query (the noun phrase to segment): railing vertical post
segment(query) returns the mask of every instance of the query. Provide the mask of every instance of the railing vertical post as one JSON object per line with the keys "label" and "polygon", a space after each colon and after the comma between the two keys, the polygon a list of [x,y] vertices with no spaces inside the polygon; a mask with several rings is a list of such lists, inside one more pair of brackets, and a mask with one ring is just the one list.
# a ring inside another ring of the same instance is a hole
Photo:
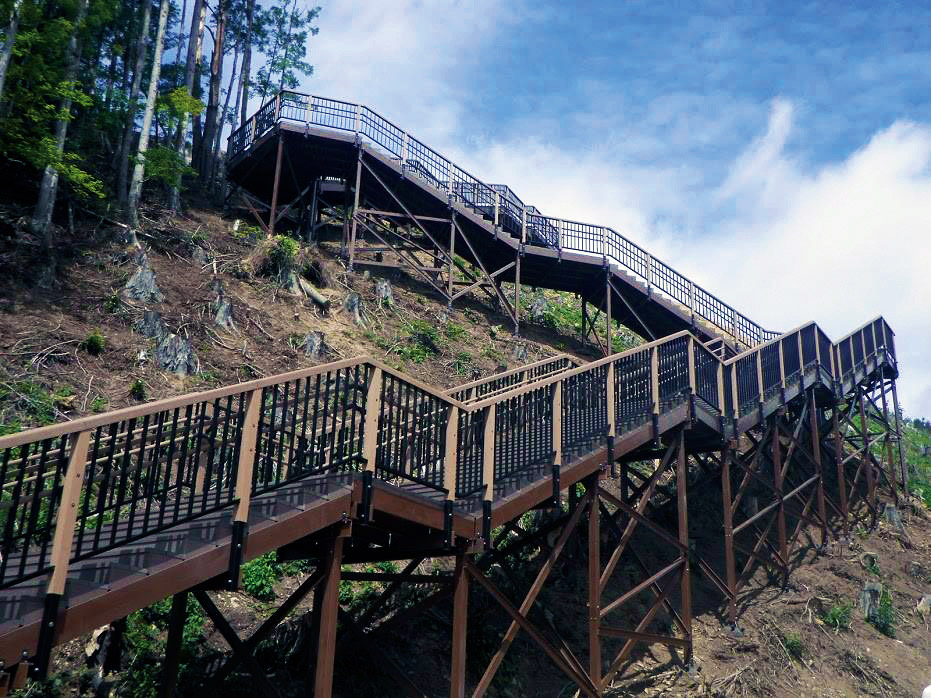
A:
{"label": "railing vertical post", "polygon": [[688,371],[689,387],[692,394],[696,395],[696,386],[695,353],[694,338],[689,335],[688,342]]}
{"label": "railing vertical post", "polygon": [[561,249],[563,245],[563,232],[564,224],[562,219],[557,219],[557,248]]}
{"label": "railing vertical post", "polygon": [[758,395],[760,404],[764,403],[764,386],[762,368],[762,351],[755,351],[755,358],[758,388]]}
{"label": "railing vertical post", "polygon": [[251,391],[246,399],[246,411],[241,432],[234,498],[238,501],[234,512],[229,571],[227,583],[229,590],[237,590],[239,582],[239,572],[242,560],[247,532],[249,512],[253,482],[253,472],[258,442],[263,390],[259,388]]}
{"label": "railing vertical post", "polygon": [[374,473],[375,469],[378,440],[378,423],[381,410],[383,377],[383,370],[379,367],[375,367],[372,372],[371,378],[368,386],[365,407],[365,416],[363,430],[363,443],[362,456],[365,462],[365,471]]}
{"label": "railing vertical post", "polygon": [[357,104],[354,107],[354,123],[353,128],[354,132],[358,135],[361,131],[361,105]]}
{"label": "railing vertical post", "polygon": [[281,91],[276,95],[275,102],[274,120],[277,121],[281,118]]}
{"label": "railing vertical post", "polygon": [[409,136],[407,132],[402,133],[401,163],[402,167],[402,171],[409,158]]}
{"label": "railing vertical post", "polygon": [[495,198],[494,201],[494,225],[496,229],[499,226],[500,216],[500,193],[496,191],[494,193]]}
{"label": "railing vertical post", "polygon": [[724,393],[723,368],[723,362],[718,362],[716,372],[718,405],[721,415],[725,415],[725,397]]}
{"label": "railing vertical post", "polygon": [[695,284],[691,281],[689,281],[689,286],[688,307],[692,312],[693,318],[695,313]]}
{"label": "railing vertical post", "polygon": [[[779,370],[780,388],[784,391],[786,386],[784,362],[784,348],[783,344],[784,340],[780,339],[778,342],[778,352]],[[784,396],[783,401],[784,403]]]}
{"label": "railing vertical post", "polygon": [[492,504],[494,497],[495,434],[496,418],[496,404],[491,404],[485,411],[485,417],[483,435],[483,454],[482,481],[484,488],[483,511],[483,527],[482,534],[486,547],[490,547],[491,543]]}
{"label": "railing vertical post", "polygon": [[607,236],[607,228],[603,227],[601,229],[601,244],[602,248],[601,253],[603,258],[607,258],[607,244],[606,240]]}
{"label": "railing vertical post", "polygon": [[862,349],[863,355],[863,362],[866,366],[867,357],[867,353],[865,341],[865,331],[861,329],[859,333],[860,337],[860,341]]}
{"label": "railing vertical post", "polygon": [[[804,351],[802,339],[802,331],[798,331],[797,334],[800,380],[804,373],[804,368],[805,364]],[[816,361],[817,359],[817,334],[813,333],[816,350]]]}
{"label": "railing vertical post", "polygon": [[81,491],[83,485],[91,431],[83,431],[70,435],[69,440],[71,450],[62,488],[58,511],[56,517],[50,557],[52,569],[46,591],[43,615],[38,637],[36,656],[29,670],[34,677],[46,677],[55,637],[58,631],[58,615],[61,598],[64,593],[68,571]]}
{"label": "railing vertical post", "polygon": [[554,454],[554,463],[558,468],[562,463],[562,391],[563,381],[558,381],[553,384],[553,389],[551,397],[552,433],[552,446]]}
{"label": "railing vertical post", "polygon": [[658,443],[659,437],[659,418],[660,406],[659,371],[658,348],[654,345],[651,349],[650,362],[651,395],[652,409],[652,421],[653,437]]}
{"label": "railing vertical post", "polygon": [[731,368],[732,378],[731,382],[732,398],[732,403],[733,414],[735,418],[740,416],[740,412],[739,395],[737,379],[737,364],[736,361],[730,365],[733,367]]}
{"label": "railing vertical post", "polygon": [[607,434],[610,438],[616,435],[616,408],[615,385],[615,365],[613,361],[607,365],[606,387],[607,427]]}
{"label": "railing vertical post", "polygon": [[732,308],[732,334],[736,340],[738,337],[738,320],[737,322],[738,315],[736,309]]}
{"label": "railing vertical post", "polygon": [[521,211],[521,243],[526,245],[526,238],[527,220],[526,222],[527,214],[527,210],[525,206]]}
{"label": "railing vertical post", "polygon": [[652,280],[653,274],[652,270],[653,264],[653,260],[652,255],[648,253],[645,253],[646,280],[648,287],[652,285],[653,281]]}
{"label": "railing vertical post", "polygon": [[454,500],[456,495],[457,471],[459,420],[459,408],[454,405],[450,405],[445,434],[444,469],[443,475],[444,487],[447,491],[446,500]]}

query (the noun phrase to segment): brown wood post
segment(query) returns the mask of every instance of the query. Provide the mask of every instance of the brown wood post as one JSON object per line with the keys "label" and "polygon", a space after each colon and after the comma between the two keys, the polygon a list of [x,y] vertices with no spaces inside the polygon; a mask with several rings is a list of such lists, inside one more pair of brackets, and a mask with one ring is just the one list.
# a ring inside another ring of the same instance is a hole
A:
{"label": "brown wood post", "polygon": [[681,603],[682,619],[689,644],[685,651],[685,664],[691,663],[692,657],[692,606],[690,577],[689,540],[687,508],[687,457],[685,447],[685,428],[679,430],[677,441],[677,500],[679,541],[687,551],[682,553],[682,564],[680,582]]}
{"label": "brown wood post", "polygon": [[696,393],[695,348],[693,337],[689,336],[688,341],[688,370],[689,386],[690,390],[693,395]]}
{"label": "brown wood post", "polygon": [[360,145],[358,149],[353,205],[350,231],[349,254],[349,269],[352,270],[354,259],[355,246],[357,233],[357,213],[359,206],[362,163],[362,149]]}
{"label": "brown wood post", "polygon": [[254,463],[257,446],[263,389],[257,389],[250,392],[247,398],[246,412],[242,432],[234,496],[238,501],[234,516],[234,521],[247,523],[251,497]]}
{"label": "brown wood post", "polygon": [[812,445],[812,452],[816,473],[818,477],[816,494],[819,517],[821,524],[821,543],[824,547],[828,541],[827,517],[824,497],[822,460],[821,451],[821,444],[814,388],[809,391],[809,414]]}
{"label": "brown wood post", "polygon": [[737,621],[737,610],[736,601],[737,589],[733,534],[733,501],[730,476],[730,460],[736,453],[736,440],[728,441],[722,452],[722,470],[721,474],[723,509],[724,539],[726,575],[726,581],[730,597],[728,601],[729,618],[733,628],[736,629]]}
{"label": "brown wood post", "polygon": [[608,423],[607,427],[608,431],[608,436],[612,437],[616,435],[616,405],[615,382],[615,367],[614,360],[607,365],[606,386],[606,396],[607,418]]}
{"label": "brown wood post", "polygon": [[612,301],[610,279],[610,270],[606,269],[605,291],[606,297],[606,337],[605,356],[613,354],[612,339]]}
{"label": "brown wood post", "polygon": [[781,409],[771,418],[771,453],[773,468],[774,489],[779,501],[777,512],[777,530],[779,550],[784,568],[784,573],[788,574],[788,550],[784,502],[783,497],[783,465],[781,445],[779,434],[779,421],[782,417]]}
{"label": "brown wood post", "polygon": [[468,597],[469,589],[468,576],[464,564],[465,553],[461,548],[456,554],[456,565],[454,574],[452,644],[450,680],[450,698],[464,698],[465,694],[468,606]]}
{"label": "brown wood post", "polygon": [[326,573],[321,598],[320,621],[315,673],[314,698],[331,698],[332,693],[338,612],[339,608],[338,604],[343,542],[346,534],[345,529],[338,532],[330,542],[324,563]]}
{"label": "brown wood post", "polygon": [[719,362],[717,366],[716,375],[717,387],[718,405],[721,416],[725,414],[725,397],[724,393],[723,370],[724,372],[723,362]]}
{"label": "brown wood post", "polygon": [[494,479],[496,404],[486,407],[483,434],[483,478],[482,482],[485,487],[485,501],[494,501]]}
{"label": "brown wood post", "polygon": [[589,498],[588,547],[588,615],[589,653],[589,674],[594,684],[601,689],[602,667],[601,645],[600,640],[601,597],[600,528],[600,517],[598,476],[597,472],[587,480],[586,486],[593,491]]}
{"label": "brown wood post", "polygon": [[159,694],[161,698],[173,698],[177,684],[184,627],[186,619],[186,611],[188,594],[186,590],[173,595],[168,622],[168,630],[162,674],[162,686]]}
{"label": "brown wood post", "polygon": [[849,535],[849,513],[845,472],[843,458],[843,441],[837,413],[840,406],[835,402],[832,411],[832,430],[834,439],[835,462],[837,475],[839,500],[843,521],[843,534],[845,538]]}
{"label": "brown wood post", "polygon": [[[886,388],[884,379],[880,378],[880,391],[883,413],[883,419],[885,428],[885,432],[883,438],[883,453],[885,457],[885,466],[888,470],[889,479],[892,486],[892,496],[895,503],[898,504],[897,481],[897,477],[895,465],[893,461],[892,444],[892,437],[888,412],[888,403],[886,395]],[[875,331],[874,333],[874,348],[875,346]],[[903,495],[907,493],[903,489]]]}
{"label": "brown wood post", "polygon": [[892,378],[891,386],[893,401],[894,420],[896,425],[897,445],[899,456],[899,463],[901,471],[901,481],[904,494],[907,496],[909,492],[908,485],[908,477],[904,451],[902,444],[902,433],[900,415],[897,394],[896,382]]}
{"label": "brown wood post", "polygon": [[445,433],[444,472],[444,487],[447,491],[446,500],[454,500],[456,492],[457,472],[459,409],[456,405],[452,405],[449,409]]}
{"label": "brown wood post", "polygon": [[448,272],[447,287],[447,294],[449,299],[449,305],[451,308],[452,302],[453,291],[454,285],[454,272],[455,244],[456,230],[453,218],[455,212],[451,212],[450,228]]}
{"label": "brown wood post", "polygon": [[659,415],[659,402],[660,398],[659,389],[658,347],[654,346],[651,349],[651,389],[652,409],[653,415]]}
{"label": "brown wood post", "polygon": [[365,471],[374,472],[377,452],[378,432],[378,425],[381,409],[383,377],[382,369],[374,366],[367,391],[365,418],[363,432],[363,447],[362,454],[365,461]]}
{"label": "brown wood post", "polygon": [[732,401],[733,413],[735,418],[740,416],[739,394],[737,381],[736,362],[731,364],[731,381]]}
{"label": "brown wood post", "polygon": [[551,399],[552,431],[552,446],[554,454],[554,464],[558,466],[562,466],[562,391],[563,381],[558,381],[553,384]]}
{"label": "brown wood post", "polygon": [[64,593],[68,571],[80,496],[84,480],[91,431],[82,431],[69,437],[71,449],[65,477],[63,483],[59,509],[57,513],[50,558],[52,570],[46,593],[60,595]]}
{"label": "brown wood post", "polygon": [[269,236],[272,238],[275,234],[277,201],[279,190],[281,166],[283,149],[283,136],[279,130],[278,139],[276,161],[274,173],[272,196],[270,208],[269,227]]}
{"label": "brown wood post", "polygon": [[864,469],[866,470],[868,493],[869,506],[872,512],[872,525],[876,525],[876,519],[878,511],[878,498],[876,488],[875,476],[870,456],[871,441],[869,435],[868,423],[866,419],[863,392],[862,388],[858,386],[857,390],[859,415],[861,420],[860,427],[862,442],[861,462]]}

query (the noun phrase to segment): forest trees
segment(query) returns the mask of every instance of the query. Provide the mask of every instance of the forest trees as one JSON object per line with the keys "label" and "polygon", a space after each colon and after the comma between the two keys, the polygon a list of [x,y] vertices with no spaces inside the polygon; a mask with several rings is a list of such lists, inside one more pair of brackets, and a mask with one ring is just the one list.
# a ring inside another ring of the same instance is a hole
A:
{"label": "forest trees", "polygon": [[71,207],[106,209],[109,216],[126,215],[133,222],[141,194],[162,198],[177,211],[185,186],[211,197],[223,189],[223,151],[227,134],[278,90],[296,88],[312,71],[307,49],[320,9],[301,0],[0,0],[0,174],[16,183],[17,204],[32,204],[31,227],[42,247],[54,258],[56,219],[60,224]]}

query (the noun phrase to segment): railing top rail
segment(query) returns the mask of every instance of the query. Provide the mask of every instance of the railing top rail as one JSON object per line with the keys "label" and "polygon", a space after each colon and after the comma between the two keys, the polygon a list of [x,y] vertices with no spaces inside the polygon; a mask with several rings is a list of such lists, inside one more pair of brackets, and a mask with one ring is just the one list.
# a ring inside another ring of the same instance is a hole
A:
{"label": "railing top rail", "polygon": [[[508,185],[493,185],[487,184],[454,162],[411,135],[399,126],[372,109],[364,105],[332,98],[286,90],[275,96],[260,109],[264,109],[274,100],[289,95],[307,99],[307,105],[316,105],[316,100],[345,105],[353,108],[359,115],[363,111],[404,135],[408,140],[412,140],[424,149],[434,154],[449,172],[449,178],[453,178],[454,173],[473,180],[476,185],[486,188],[490,192],[496,191],[495,187],[507,187],[517,201],[510,201],[525,211],[570,226],[585,226],[608,231],[626,247],[633,248],[641,257],[654,259],[656,263],[668,269],[715,304],[720,305],[720,310],[735,314],[734,326],[725,326],[712,317],[708,317],[699,310],[698,314],[723,333],[732,336],[736,341],[751,347],[761,338],[769,337],[773,334],[726,303],[718,297],[692,281],[661,260],[655,258],[639,245],[608,226],[562,219],[543,215],[532,207],[524,204]],[[607,247],[601,251],[601,255],[607,257],[628,268],[637,276],[645,279],[648,284],[652,283],[650,279],[643,276],[637,269],[614,257]],[[284,116],[279,113],[275,117],[274,122],[284,119],[301,122],[298,117]],[[369,136],[375,144],[393,151],[397,147],[379,143],[375,137]],[[234,137],[251,122],[248,121],[230,136],[230,143],[234,142]],[[654,283],[660,291],[668,295],[669,291],[660,284]],[[598,255],[598,250],[579,250]],[[738,326],[736,317],[744,321],[744,326]],[[327,128],[347,129],[343,127],[323,125]],[[575,248],[561,246],[569,252]],[[303,123],[312,123],[308,117]]]}
{"label": "railing top rail", "polygon": [[551,357],[542,359],[538,361],[502,372],[497,373],[466,383],[456,386],[445,391],[446,395],[451,395],[455,393],[513,375],[522,371],[529,370],[548,363],[562,359],[566,359],[577,366],[583,364],[571,355],[565,353],[561,353]]}

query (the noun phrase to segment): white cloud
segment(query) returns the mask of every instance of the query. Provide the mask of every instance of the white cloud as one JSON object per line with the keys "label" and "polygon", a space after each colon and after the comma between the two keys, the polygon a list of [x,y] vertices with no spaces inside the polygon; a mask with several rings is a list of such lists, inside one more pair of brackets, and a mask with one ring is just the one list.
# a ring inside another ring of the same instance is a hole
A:
{"label": "white cloud", "polygon": [[[405,0],[391,3],[346,2],[325,5],[309,55],[317,70],[304,88],[317,94],[364,102],[469,169],[482,180],[508,183],[524,200],[553,215],[607,225],[621,231],[768,328],[785,329],[814,318],[836,339],[875,315],[884,314],[896,332],[902,375],[899,394],[908,413],[931,416],[931,359],[924,351],[931,343],[931,197],[931,125],[898,122],[881,131],[841,162],[812,166],[786,153],[787,142],[804,152],[806,134],[792,130],[796,105],[786,98],[772,101],[766,132],[735,158],[719,183],[709,185],[703,162],[681,158],[682,152],[663,155],[663,138],[682,139],[682,127],[664,136],[663,124],[617,123],[617,110],[595,100],[584,111],[519,115],[505,135],[480,129],[465,112],[466,90],[489,95],[502,87],[469,83],[478,60],[496,61],[495,43],[518,17],[518,6],[486,0],[439,4]],[[571,146],[548,139],[555,117],[564,123],[601,125],[581,132]],[[709,137],[733,142],[733,121],[724,129],[690,128],[705,149]],[[700,100],[691,100],[692,107],[675,120],[687,130],[706,117]],[[735,103],[749,119],[754,110]],[[642,151],[656,158],[643,165]]]}

